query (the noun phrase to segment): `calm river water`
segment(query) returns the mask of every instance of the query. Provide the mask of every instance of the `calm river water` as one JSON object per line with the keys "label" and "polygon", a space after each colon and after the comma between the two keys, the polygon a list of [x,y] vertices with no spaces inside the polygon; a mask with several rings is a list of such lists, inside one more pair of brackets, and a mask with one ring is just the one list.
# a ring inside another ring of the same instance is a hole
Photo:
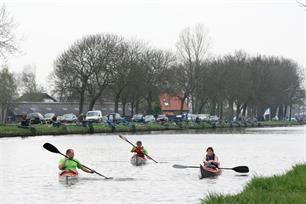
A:
{"label": "calm river water", "polygon": [[[152,162],[142,167],[134,167],[129,162],[131,145],[121,139],[116,135],[79,135],[57,136],[45,136],[21,138],[0,138],[0,204],[14,204],[23,203],[27,204],[82,203],[90,204],[107,203],[144,203],[148,204],[155,203],[198,203],[209,193],[221,193],[230,194],[240,192],[250,179],[255,175],[268,176],[284,173],[295,164],[304,162],[306,157],[305,148],[306,126],[293,127],[244,129],[234,131],[228,130],[207,130],[183,132],[163,132],[143,133],[135,135],[125,135],[130,141],[135,142],[141,140],[153,158],[161,163],[156,164]],[[88,166],[107,176],[113,176],[114,180],[106,180],[95,174],[89,174],[80,171],[80,179],[75,185],[69,185],[59,182],[57,165],[61,156],[47,151],[41,147],[46,142],[53,144],[63,153],[68,148],[73,148],[75,152],[75,157]],[[199,169],[178,169],[172,168],[172,164],[199,165],[208,146],[213,146],[221,161],[222,167],[233,167],[246,164],[250,169],[250,173],[246,175],[241,175],[231,170],[224,170],[217,179],[198,179]]]}

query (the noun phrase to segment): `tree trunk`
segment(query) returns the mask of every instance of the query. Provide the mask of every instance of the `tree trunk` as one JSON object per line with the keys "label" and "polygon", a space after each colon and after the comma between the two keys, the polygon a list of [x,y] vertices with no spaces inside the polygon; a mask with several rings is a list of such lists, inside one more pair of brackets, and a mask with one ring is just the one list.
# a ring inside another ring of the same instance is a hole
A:
{"label": "tree trunk", "polygon": [[114,104],[114,112],[117,113],[118,113],[119,102],[120,96],[121,95],[117,94],[115,95]]}
{"label": "tree trunk", "polygon": [[279,105],[279,120],[283,120],[284,116],[283,104]]}
{"label": "tree trunk", "polygon": [[242,115],[245,120],[246,118],[246,116],[247,104],[244,104],[242,107]]}
{"label": "tree trunk", "polygon": [[233,104],[234,106],[233,100],[230,99],[229,102],[229,115],[228,120],[231,121],[233,120],[234,115],[234,111]]}
{"label": "tree trunk", "polygon": [[132,101],[131,104],[131,118],[134,114],[134,101]]}
{"label": "tree trunk", "polygon": [[89,106],[88,110],[90,111],[93,110],[94,106],[96,102],[102,94],[104,89],[105,88],[100,88],[99,92],[95,95],[93,96],[92,96]]}
{"label": "tree trunk", "polygon": [[198,113],[202,113],[203,111],[203,107],[204,109],[205,102],[201,101],[201,104],[200,102]]}
{"label": "tree trunk", "polygon": [[153,112],[152,109],[152,96],[151,92],[149,92],[147,98],[147,112],[146,110],[147,114],[151,114]]}
{"label": "tree trunk", "polygon": [[214,98],[211,102],[210,116],[211,115],[216,115],[216,101]]}
{"label": "tree trunk", "polygon": [[85,99],[84,94],[85,96],[85,89],[83,92],[83,89],[80,93],[80,97],[79,108],[79,116],[82,112],[83,113],[84,99]]}
{"label": "tree trunk", "polygon": [[135,114],[138,114],[139,110],[139,100],[137,100],[135,104]]}
{"label": "tree trunk", "polygon": [[291,121],[292,113],[292,103],[290,101],[289,110],[289,121]]}
{"label": "tree trunk", "polygon": [[3,113],[2,115],[3,112],[3,108],[4,110],[3,105],[1,105],[0,110],[0,123],[4,122],[3,121]]}
{"label": "tree trunk", "polygon": [[181,103],[180,106],[180,114],[183,114],[184,108],[184,104],[187,97],[184,96],[183,98],[179,97]]}
{"label": "tree trunk", "polygon": [[223,102],[220,102],[219,105],[219,119],[221,119],[222,121],[223,117]]}
{"label": "tree trunk", "polygon": [[7,110],[8,108],[7,107],[3,109],[3,123],[5,123],[7,118]]}
{"label": "tree trunk", "polygon": [[125,118],[126,112],[126,102],[124,99],[122,102],[122,116],[124,116]]}
{"label": "tree trunk", "polygon": [[284,105],[284,115],[285,119],[287,116],[288,106],[286,105]]}
{"label": "tree trunk", "polygon": [[236,108],[236,120],[240,120],[240,117],[239,116],[241,112],[242,106],[240,103],[237,103]]}

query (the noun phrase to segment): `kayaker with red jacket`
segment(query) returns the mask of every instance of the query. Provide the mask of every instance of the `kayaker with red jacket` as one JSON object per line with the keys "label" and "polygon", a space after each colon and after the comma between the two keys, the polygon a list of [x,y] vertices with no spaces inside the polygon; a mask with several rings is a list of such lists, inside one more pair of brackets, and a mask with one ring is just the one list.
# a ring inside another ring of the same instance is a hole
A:
{"label": "kayaker with red jacket", "polygon": [[142,142],[141,141],[137,141],[136,146],[137,147],[133,147],[131,151],[131,152],[136,153],[136,155],[140,157],[145,158],[145,155],[149,154],[148,153],[146,149],[142,146]]}
{"label": "kayaker with red jacket", "polygon": [[203,158],[204,166],[205,166],[213,168],[218,168],[220,164],[219,159],[215,154],[213,149],[212,147],[208,147],[206,151],[206,154],[204,160]]}
{"label": "kayaker with red jacket", "polygon": [[74,159],[74,150],[72,149],[67,149],[66,154],[67,157],[64,158],[59,161],[59,165],[58,168],[64,172],[67,171],[73,172],[77,175],[78,174],[77,169],[80,169],[84,171],[85,172],[90,173],[94,173],[95,171],[91,169],[88,169],[81,165],[81,163],[76,159]]}

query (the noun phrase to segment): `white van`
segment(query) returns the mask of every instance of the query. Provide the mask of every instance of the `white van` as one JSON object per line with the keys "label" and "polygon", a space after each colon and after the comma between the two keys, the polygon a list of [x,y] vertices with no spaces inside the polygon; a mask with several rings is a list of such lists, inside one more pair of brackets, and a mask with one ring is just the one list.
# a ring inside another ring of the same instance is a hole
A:
{"label": "white van", "polygon": [[86,113],[86,117],[85,119],[86,121],[101,122],[102,120],[102,112],[100,111],[89,111]]}

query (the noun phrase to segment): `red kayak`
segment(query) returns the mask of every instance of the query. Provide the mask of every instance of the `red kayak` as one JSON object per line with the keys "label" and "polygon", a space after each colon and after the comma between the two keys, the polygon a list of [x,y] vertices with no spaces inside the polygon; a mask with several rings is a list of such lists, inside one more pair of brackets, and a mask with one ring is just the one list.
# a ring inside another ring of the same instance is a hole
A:
{"label": "red kayak", "polygon": [[217,176],[221,174],[221,169],[217,168],[211,168],[206,166],[200,165],[200,179],[206,178],[209,177],[213,177]]}
{"label": "red kayak", "polygon": [[70,183],[78,180],[78,172],[76,171],[68,171],[66,170],[59,173],[59,180],[60,182],[64,182],[68,184]]}

